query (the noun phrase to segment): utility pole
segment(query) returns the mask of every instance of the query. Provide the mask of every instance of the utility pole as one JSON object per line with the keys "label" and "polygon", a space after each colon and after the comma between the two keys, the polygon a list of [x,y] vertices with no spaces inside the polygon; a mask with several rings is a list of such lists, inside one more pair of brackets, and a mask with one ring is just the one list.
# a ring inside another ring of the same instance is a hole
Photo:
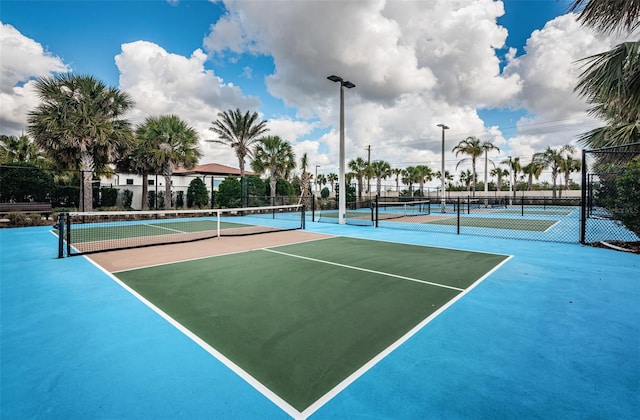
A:
{"label": "utility pole", "polygon": [[370,161],[371,149],[371,145],[368,145],[367,148],[368,153],[367,166],[367,192],[369,196],[369,198],[371,197],[370,180]]}

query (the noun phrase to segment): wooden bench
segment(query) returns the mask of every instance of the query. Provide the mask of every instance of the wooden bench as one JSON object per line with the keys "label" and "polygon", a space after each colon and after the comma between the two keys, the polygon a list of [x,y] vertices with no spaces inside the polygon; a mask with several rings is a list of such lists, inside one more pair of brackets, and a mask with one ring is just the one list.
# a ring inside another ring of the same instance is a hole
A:
{"label": "wooden bench", "polygon": [[51,203],[47,202],[21,202],[17,203],[0,203],[0,215],[5,215],[12,212],[35,213],[41,214],[47,216],[52,213],[52,207]]}

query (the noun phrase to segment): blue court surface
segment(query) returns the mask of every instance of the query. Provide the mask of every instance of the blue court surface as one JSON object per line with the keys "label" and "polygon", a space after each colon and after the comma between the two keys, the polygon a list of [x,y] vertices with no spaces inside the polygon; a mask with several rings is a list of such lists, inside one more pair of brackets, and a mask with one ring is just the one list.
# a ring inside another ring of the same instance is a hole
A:
{"label": "blue court surface", "polygon": [[[640,413],[640,255],[564,243],[552,243],[307,222],[307,230],[336,235],[512,255],[510,259],[442,313],[346,385],[307,411],[292,416],[320,419],[633,419]],[[1,419],[284,419],[293,417],[270,398],[148,307],[85,257],[57,259],[57,240],[48,227],[0,229],[1,332]]]}

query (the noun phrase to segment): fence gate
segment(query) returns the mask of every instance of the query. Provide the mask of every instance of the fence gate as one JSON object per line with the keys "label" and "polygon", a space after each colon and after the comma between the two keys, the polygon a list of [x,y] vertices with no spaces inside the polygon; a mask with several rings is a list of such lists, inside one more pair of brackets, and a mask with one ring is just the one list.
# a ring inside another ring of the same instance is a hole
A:
{"label": "fence gate", "polygon": [[640,238],[640,142],[627,145],[591,150],[583,150],[582,189],[582,201],[580,235],[580,242],[584,244],[609,246],[614,248],[619,247],[625,249],[637,249]]}

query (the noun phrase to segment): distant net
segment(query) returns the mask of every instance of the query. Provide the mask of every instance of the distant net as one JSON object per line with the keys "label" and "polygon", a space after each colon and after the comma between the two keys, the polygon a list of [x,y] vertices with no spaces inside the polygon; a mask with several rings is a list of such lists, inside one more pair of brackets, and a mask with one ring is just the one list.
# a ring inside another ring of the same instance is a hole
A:
{"label": "distant net", "polygon": [[226,209],[98,212],[71,212],[64,215],[65,232],[59,239],[66,242],[67,256],[86,254],[107,251],[158,245],[180,243],[225,236],[243,236],[287,230],[304,229],[304,205],[286,205],[278,206]]}
{"label": "distant net", "polygon": [[431,203],[429,200],[418,200],[416,201],[400,201],[396,202],[384,201],[377,201],[376,204],[375,213],[377,220],[384,220],[414,216],[429,215]]}

